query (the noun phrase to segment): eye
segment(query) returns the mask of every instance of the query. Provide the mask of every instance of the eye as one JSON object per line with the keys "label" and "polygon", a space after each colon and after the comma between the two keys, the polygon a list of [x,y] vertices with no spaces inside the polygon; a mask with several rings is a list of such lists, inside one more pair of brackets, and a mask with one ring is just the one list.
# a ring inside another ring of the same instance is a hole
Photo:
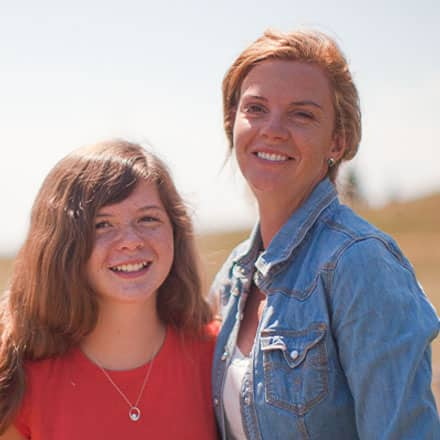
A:
{"label": "eye", "polygon": [[296,112],[292,112],[292,116],[298,118],[298,119],[309,120],[313,119],[313,117],[314,117],[312,113],[310,113],[302,111],[294,111]]}
{"label": "eye", "polygon": [[112,226],[110,222],[106,220],[102,221],[100,221],[95,224],[95,229],[98,230],[104,229],[108,228]]}
{"label": "eye", "polygon": [[144,223],[147,224],[160,222],[161,220],[159,217],[155,216],[148,215],[146,216],[142,216],[139,220],[140,223]]}
{"label": "eye", "polygon": [[267,110],[263,105],[255,103],[251,103],[253,104],[248,104],[244,106],[243,110],[245,113],[252,114],[258,114],[265,113],[268,111]]}

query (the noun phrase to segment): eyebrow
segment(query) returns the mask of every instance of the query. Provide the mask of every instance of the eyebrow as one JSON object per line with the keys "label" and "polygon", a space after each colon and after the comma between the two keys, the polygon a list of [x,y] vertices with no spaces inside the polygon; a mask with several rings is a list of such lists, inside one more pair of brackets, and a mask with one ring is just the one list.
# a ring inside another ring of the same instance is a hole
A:
{"label": "eyebrow", "polygon": [[302,101],[295,101],[290,104],[292,104],[298,106],[313,106],[318,108],[322,110],[322,106],[316,102],[311,100],[304,100]]}
{"label": "eyebrow", "polygon": [[[289,104],[291,105],[300,106],[313,106],[322,110],[323,109],[321,105],[314,101],[310,100],[302,100],[300,101],[293,101]],[[261,96],[255,95],[244,95],[245,100],[246,99],[255,99],[263,101],[268,102],[267,98]]]}
{"label": "eyebrow", "polygon": [[[164,208],[158,205],[147,205],[137,209],[137,212],[140,212],[154,210],[159,210],[164,211]],[[100,211],[102,212],[97,213],[96,217],[110,217],[114,214]]]}

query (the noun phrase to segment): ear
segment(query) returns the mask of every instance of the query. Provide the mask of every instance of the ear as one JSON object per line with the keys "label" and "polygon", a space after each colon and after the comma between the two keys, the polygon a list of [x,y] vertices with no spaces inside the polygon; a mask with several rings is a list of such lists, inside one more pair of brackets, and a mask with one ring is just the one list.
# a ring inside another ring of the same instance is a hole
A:
{"label": "ear", "polygon": [[345,138],[339,134],[334,134],[332,143],[329,152],[329,156],[335,159],[336,163],[340,161],[344,155],[346,149],[346,145]]}

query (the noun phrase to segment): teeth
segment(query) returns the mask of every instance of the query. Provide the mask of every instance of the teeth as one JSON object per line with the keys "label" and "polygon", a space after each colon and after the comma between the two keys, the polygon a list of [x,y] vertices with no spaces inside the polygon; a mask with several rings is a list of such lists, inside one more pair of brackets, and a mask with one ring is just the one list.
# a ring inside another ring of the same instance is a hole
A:
{"label": "teeth", "polygon": [[284,161],[288,160],[288,157],[284,155],[282,155],[271,153],[261,152],[257,152],[257,156],[260,158],[271,161],[276,161],[276,162],[280,161]]}
{"label": "teeth", "polygon": [[111,267],[112,271],[127,272],[135,272],[140,270],[146,267],[149,263],[145,261],[144,262],[133,264],[125,264]]}

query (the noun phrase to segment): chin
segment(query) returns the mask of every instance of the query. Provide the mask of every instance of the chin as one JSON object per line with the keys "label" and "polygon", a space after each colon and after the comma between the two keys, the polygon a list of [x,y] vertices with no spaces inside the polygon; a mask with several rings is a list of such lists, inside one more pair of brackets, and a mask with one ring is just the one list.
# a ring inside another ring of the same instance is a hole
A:
{"label": "chin", "polygon": [[272,176],[266,178],[250,179],[247,181],[251,189],[255,195],[269,193],[267,194],[274,193],[281,191],[285,191],[286,187],[287,187],[285,183],[280,182]]}
{"label": "chin", "polygon": [[100,295],[101,302],[110,303],[115,302],[113,303],[126,304],[141,304],[146,302],[155,301],[156,297],[156,291],[148,292],[143,291],[141,292],[122,292],[118,294],[114,292],[108,295]]}

